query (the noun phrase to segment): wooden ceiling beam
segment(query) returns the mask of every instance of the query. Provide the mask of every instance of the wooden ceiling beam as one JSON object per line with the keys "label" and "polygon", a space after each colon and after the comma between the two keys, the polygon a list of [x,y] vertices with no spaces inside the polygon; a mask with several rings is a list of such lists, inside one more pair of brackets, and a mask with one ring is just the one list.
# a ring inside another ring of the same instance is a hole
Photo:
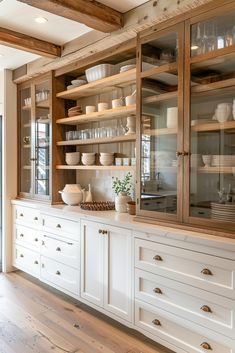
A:
{"label": "wooden ceiling beam", "polygon": [[51,58],[61,57],[61,47],[57,45],[38,39],[24,34],[0,27],[0,44],[1,44],[26,51],[34,53],[43,56]]}
{"label": "wooden ceiling beam", "polygon": [[123,14],[107,6],[102,4],[95,0],[39,0],[18,0],[18,1],[40,9],[54,14],[86,25],[91,28],[95,29],[102,32],[109,33],[119,29],[123,26]]}

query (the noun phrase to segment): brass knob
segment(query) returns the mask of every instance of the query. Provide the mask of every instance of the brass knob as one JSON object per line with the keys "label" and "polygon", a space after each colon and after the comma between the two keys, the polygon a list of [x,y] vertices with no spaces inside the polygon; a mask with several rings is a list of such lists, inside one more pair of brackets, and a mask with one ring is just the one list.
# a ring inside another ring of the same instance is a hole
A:
{"label": "brass knob", "polygon": [[56,251],[61,251],[61,249],[62,248],[58,247],[57,246]]}
{"label": "brass knob", "polygon": [[204,349],[207,350],[212,350],[212,349],[209,343],[205,342],[203,342],[203,344],[202,342],[200,346]]}
{"label": "brass knob", "polygon": [[20,254],[20,257],[23,258],[25,256],[22,254]]}
{"label": "brass knob", "polygon": [[24,234],[20,234],[20,237],[24,237]]}
{"label": "brass knob", "polygon": [[57,224],[56,228],[61,228],[61,225],[59,224]]}
{"label": "brass knob", "polygon": [[23,217],[24,216],[23,213],[19,213],[21,214],[18,216]]}
{"label": "brass knob", "polygon": [[212,311],[210,307],[206,305],[203,305],[200,309],[205,312],[210,313],[212,313]]}
{"label": "brass knob", "polygon": [[102,234],[102,230],[100,228],[98,231],[99,234]]}
{"label": "brass knob", "polygon": [[61,275],[60,271],[58,269],[56,272],[56,275]]}
{"label": "brass knob", "polygon": [[102,230],[102,234],[105,235],[103,234],[108,234],[108,231],[106,230]]}
{"label": "brass knob", "polygon": [[37,221],[38,219],[38,217],[34,217],[34,220]]}
{"label": "brass knob", "polygon": [[176,153],[176,157],[182,156],[184,154],[181,152],[177,151]]}
{"label": "brass knob", "polygon": [[160,320],[156,319],[155,318],[152,322],[153,324],[157,326],[161,326],[161,324]]}
{"label": "brass knob", "polygon": [[155,288],[154,287],[153,292],[158,294],[162,294],[162,290],[159,288]]}
{"label": "brass knob", "polygon": [[182,156],[188,156],[189,154],[189,152],[184,151],[182,154]]}
{"label": "brass knob", "polygon": [[206,268],[204,268],[201,272],[202,274],[207,275],[213,275],[211,271],[212,270],[210,270]]}
{"label": "brass knob", "polygon": [[37,259],[34,263],[35,264],[37,265],[38,263]]}
{"label": "brass knob", "polygon": [[38,238],[35,238],[35,242],[38,242]]}
{"label": "brass knob", "polygon": [[155,255],[153,258],[153,260],[158,261],[163,261],[161,256],[159,255]]}

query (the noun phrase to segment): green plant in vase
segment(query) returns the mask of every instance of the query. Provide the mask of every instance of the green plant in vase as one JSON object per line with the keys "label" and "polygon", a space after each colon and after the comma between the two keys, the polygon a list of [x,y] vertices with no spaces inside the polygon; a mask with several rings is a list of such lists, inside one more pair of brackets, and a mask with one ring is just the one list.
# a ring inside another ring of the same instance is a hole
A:
{"label": "green plant in vase", "polygon": [[124,178],[125,179],[114,178],[112,187],[116,195],[115,200],[115,210],[120,213],[126,213],[127,211],[127,202],[131,201],[131,197],[130,197],[132,189],[132,176],[130,172],[128,172]]}

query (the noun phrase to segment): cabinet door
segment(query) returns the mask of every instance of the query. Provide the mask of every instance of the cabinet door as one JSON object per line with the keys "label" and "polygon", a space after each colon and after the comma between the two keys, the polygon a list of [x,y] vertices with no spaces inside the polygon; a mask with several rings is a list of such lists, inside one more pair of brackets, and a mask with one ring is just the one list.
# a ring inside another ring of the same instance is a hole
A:
{"label": "cabinet door", "polygon": [[81,242],[81,297],[98,306],[103,306],[103,275],[104,241],[103,236],[98,232],[103,228],[102,224],[98,224],[94,222],[86,221],[82,221]]}
{"label": "cabinet door", "polygon": [[105,249],[104,284],[104,308],[116,315],[126,320],[131,321],[132,309],[132,264],[131,241],[132,243],[131,231],[121,228],[108,226],[107,234],[103,235],[104,239]]}
{"label": "cabinet door", "polygon": [[183,155],[185,154],[183,150],[183,35],[184,31],[183,26],[178,25],[156,33],[152,33],[144,37],[139,38],[139,59],[137,75],[138,91],[139,98],[137,102],[137,114],[139,121],[139,126],[140,138],[138,151],[139,155],[139,168],[137,168],[137,175],[139,182],[137,190],[138,211],[138,215],[142,216],[174,221],[182,221],[182,193]]}

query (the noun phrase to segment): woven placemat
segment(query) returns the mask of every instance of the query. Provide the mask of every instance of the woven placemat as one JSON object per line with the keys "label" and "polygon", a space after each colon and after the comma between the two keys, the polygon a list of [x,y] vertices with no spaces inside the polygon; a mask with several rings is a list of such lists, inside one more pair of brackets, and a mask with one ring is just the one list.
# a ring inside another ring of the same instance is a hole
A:
{"label": "woven placemat", "polygon": [[82,202],[80,205],[81,209],[85,210],[96,211],[105,211],[114,210],[115,208],[115,203],[110,201],[104,201],[98,202],[94,201],[92,202]]}

